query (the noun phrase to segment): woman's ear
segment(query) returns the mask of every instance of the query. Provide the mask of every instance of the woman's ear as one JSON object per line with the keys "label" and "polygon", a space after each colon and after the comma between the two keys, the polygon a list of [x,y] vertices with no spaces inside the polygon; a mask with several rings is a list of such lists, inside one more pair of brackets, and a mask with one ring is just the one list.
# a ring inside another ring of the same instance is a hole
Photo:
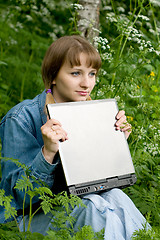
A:
{"label": "woman's ear", "polygon": [[52,83],[52,85],[56,85],[56,80],[53,80]]}

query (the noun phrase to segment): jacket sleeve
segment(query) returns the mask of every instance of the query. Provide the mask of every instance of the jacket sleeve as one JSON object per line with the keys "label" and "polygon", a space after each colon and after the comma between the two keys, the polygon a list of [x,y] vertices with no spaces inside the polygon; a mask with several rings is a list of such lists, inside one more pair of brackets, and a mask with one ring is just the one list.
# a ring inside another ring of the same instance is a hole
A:
{"label": "jacket sleeve", "polygon": [[[36,177],[34,178],[39,179],[47,184],[50,189],[53,185],[54,181],[54,173],[59,160],[53,164],[48,163],[45,159],[42,152],[42,148],[34,135],[33,130],[27,122],[23,121],[19,118],[13,117],[7,117],[1,124],[2,153],[2,157],[7,158],[18,159],[22,163],[30,167],[30,175]],[[24,196],[24,192],[18,190],[14,188],[18,179],[21,179],[24,174],[24,170],[11,161],[2,160],[1,167],[2,165],[2,177],[1,186],[5,191],[6,195],[12,195],[14,199],[15,205],[17,209],[21,209],[22,207]],[[29,207],[29,197],[26,197],[25,207]],[[34,187],[39,187],[38,183],[31,180]],[[38,197],[33,198],[33,203],[38,202]]]}

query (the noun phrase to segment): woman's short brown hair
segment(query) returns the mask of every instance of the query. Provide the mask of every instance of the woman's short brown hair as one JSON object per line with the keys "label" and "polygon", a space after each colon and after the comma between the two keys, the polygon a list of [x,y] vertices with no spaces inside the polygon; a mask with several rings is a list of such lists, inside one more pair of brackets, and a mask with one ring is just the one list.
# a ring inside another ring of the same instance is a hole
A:
{"label": "woman's short brown hair", "polygon": [[46,90],[47,89],[51,88],[52,83],[59,71],[64,62],[68,62],[71,66],[71,67],[80,65],[80,53],[85,53],[88,55],[88,59],[87,63],[88,67],[92,67],[98,71],[101,66],[101,59],[99,54],[95,48],[85,39],[82,37],[78,35],[73,35],[71,36],[65,36],[60,38],[51,44],[47,51],[42,64],[42,76],[45,86]]}

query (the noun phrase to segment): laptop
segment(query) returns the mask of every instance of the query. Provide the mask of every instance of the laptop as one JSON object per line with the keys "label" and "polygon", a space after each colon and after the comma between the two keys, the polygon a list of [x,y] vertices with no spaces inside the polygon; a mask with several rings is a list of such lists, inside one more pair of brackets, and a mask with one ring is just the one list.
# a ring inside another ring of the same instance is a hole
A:
{"label": "laptop", "polygon": [[65,176],[67,187],[69,193],[80,196],[83,195],[96,192],[105,191],[116,187],[121,188],[127,187],[133,185],[136,181],[135,171],[132,160],[127,141],[123,132],[115,130],[116,115],[118,112],[118,107],[115,99],[105,99],[101,100],[98,100],[49,104],[47,106],[48,116],[57,120],[61,123],[63,128],[68,134],[68,140],[59,143],[59,152]]}

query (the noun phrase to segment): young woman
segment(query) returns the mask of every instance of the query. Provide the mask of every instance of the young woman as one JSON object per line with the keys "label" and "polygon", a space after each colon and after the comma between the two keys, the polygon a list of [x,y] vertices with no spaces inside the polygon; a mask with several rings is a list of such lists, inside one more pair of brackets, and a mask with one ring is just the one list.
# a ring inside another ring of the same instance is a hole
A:
{"label": "young woman", "polygon": [[[58,152],[59,146],[59,141],[67,141],[68,138],[67,133],[61,124],[55,119],[48,119],[45,108],[46,104],[51,103],[57,104],[62,102],[91,100],[90,95],[95,85],[96,80],[96,76],[101,65],[101,60],[98,53],[86,40],[79,36],[65,36],[54,42],[48,49],[42,64],[42,75],[46,90],[32,100],[26,100],[12,108],[2,120],[0,127],[0,134],[2,142],[2,156],[5,157],[16,159],[30,167],[31,172],[30,175],[45,182],[54,193],[62,192],[65,188],[65,182],[61,164]],[[119,240],[124,239],[130,239],[133,232],[141,228],[145,222],[144,218],[129,198],[120,189],[115,189],[101,194],[90,194],[83,197],[83,201],[88,208],[74,208],[73,215],[77,217],[74,226],[75,230],[84,225],[91,225],[94,231],[99,231],[105,227],[105,238],[110,240],[115,239]],[[12,162],[6,161],[2,161],[2,177],[1,186],[5,191],[6,195],[13,195],[12,205],[19,211],[20,217],[23,201],[24,193],[14,188],[17,180],[22,178],[23,174],[23,170]],[[50,217],[41,212],[34,217],[32,223],[32,231],[45,234],[51,225]],[[126,117],[124,111],[120,111],[116,116],[117,120],[115,125],[115,129],[119,130],[122,126],[127,139],[130,133],[131,127],[126,121]],[[4,213],[4,209],[0,210],[0,223],[5,222]],[[33,205],[38,204],[38,198],[34,198]],[[26,199],[25,207],[29,207],[29,199]],[[38,187],[38,183],[32,183]],[[22,228],[22,221],[19,226]],[[26,214],[26,223],[28,218]]]}

